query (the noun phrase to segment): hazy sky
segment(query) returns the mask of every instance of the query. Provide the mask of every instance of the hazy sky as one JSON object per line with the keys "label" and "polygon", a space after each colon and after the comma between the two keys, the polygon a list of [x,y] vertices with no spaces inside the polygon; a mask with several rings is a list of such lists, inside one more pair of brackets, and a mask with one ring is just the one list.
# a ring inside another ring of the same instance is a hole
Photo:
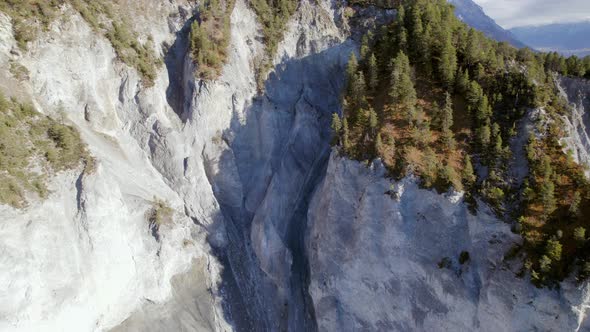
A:
{"label": "hazy sky", "polygon": [[485,12],[499,24],[505,28],[511,28],[517,26],[580,21],[590,19],[590,0],[473,0],[484,8]]}

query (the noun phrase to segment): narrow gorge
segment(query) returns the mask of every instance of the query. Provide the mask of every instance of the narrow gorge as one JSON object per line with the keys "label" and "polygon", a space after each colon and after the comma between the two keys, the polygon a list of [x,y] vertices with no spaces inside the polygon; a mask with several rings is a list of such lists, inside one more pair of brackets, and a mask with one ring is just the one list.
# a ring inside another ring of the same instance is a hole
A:
{"label": "narrow gorge", "polygon": [[[367,6],[352,16],[349,7],[336,0],[301,0],[287,24],[263,87],[257,86],[258,64],[266,49],[258,16],[246,0],[236,0],[230,15],[230,38],[226,60],[219,77],[208,81],[196,77],[189,36],[192,22],[199,19],[198,6],[191,0],[149,1],[120,1],[141,41],[153,43],[159,64],[151,87],[139,71],[121,60],[109,39],[98,33],[69,3],[59,6],[59,16],[22,51],[13,33],[13,20],[0,11],[0,90],[13,100],[29,101],[41,114],[75,127],[93,159],[93,168],[82,165],[47,176],[48,198],[26,193],[27,204],[23,209],[0,203],[0,331],[460,331],[589,330],[590,291],[587,282],[563,281],[558,288],[538,288],[525,278],[516,277],[521,265],[504,257],[522,239],[482,201],[474,214],[460,191],[438,192],[421,188],[415,176],[392,180],[380,159],[366,163],[348,159],[332,142],[332,113],[342,114],[342,93],[346,86],[346,68],[351,53],[359,53],[362,35],[370,28],[394,20],[395,10]],[[562,139],[564,150],[572,150],[577,162],[590,165],[588,102],[590,87],[587,81],[558,77],[563,96],[570,102],[567,135]],[[519,126],[519,136],[528,137],[535,124]],[[26,69],[24,76],[15,74],[16,63]],[[467,264],[461,256],[468,251]]]}

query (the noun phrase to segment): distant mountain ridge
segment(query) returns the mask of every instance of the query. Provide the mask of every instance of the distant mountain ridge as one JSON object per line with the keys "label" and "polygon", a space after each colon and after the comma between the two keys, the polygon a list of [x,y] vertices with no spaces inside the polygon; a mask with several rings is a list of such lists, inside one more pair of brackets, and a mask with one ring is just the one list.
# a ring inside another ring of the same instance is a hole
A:
{"label": "distant mountain ridge", "polygon": [[584,21],[584,22],[552,24],[535,26],[527,26],[514,28],[510,30],[515,36],[535,49],[542,51],[557,51],[565,55],[576,55],[581,56],[590,55],[590,27],[590,21]]}
{"label": "distant mountain ridge", "polygon": [[481,6],[470,0],[449,0],[447,1],[455,6],[455,15],[461,20],[472,27],[485,33],[489,37],[499,41],[504,41],[509,43],[516,47],[521,48],[527,46],[509,31],[504,29],[496,23],[493,19],[486,15]]}

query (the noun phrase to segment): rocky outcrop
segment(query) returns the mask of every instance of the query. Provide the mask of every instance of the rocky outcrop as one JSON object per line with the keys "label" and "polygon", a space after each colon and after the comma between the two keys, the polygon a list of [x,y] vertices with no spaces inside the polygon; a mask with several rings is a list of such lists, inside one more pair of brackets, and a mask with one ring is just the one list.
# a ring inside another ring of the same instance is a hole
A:
{"label": "rocky outcrop", "polygon": [[526,278],[520,279],[515,276],[515,265],[503,258],[505,254],[519,239],[511,233],[507,224],[498,220],[488,211],[482,211],[473,216],[462,201],[460,194],[439,195],[435,192],[419,189],[414,180],[407,178],[399,182],[392,182],[384,177],[384,170],[378,161],[370,167],[339,157],[335,151],[330,160],[325,179],[315,193],[308,214],[309,228],[306,243],[311,274],[310,292],[314,305],[319,331],[402,331],[417,330],[440,331],[465,331],[584,330],[588,328],[585,313],[590,303],[590,294],[586,286],[577,287],[570,283],[563,283],[561,290],[536,289]]}
{"label": "rocky outcrop", "polygon": [[[562,96],[569,104],[570,115],[563,117],[564,127],[566,133],[565,137],[561,140],[566,153],[570,153],[576,162],[590,166],[590,104],[590,81],[583,79],[564,77],[557,78],[558,87]],[[586,169],[586,176],[590,177],[590,171]]]}

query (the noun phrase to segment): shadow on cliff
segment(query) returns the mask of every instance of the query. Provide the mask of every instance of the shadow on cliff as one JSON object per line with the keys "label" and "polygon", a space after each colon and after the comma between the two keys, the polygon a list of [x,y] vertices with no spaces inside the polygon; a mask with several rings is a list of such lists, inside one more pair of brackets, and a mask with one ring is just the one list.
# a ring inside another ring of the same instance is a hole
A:
{"label": "shadow on cliff", "polygon": [[189,47],[190,43],[189,38],[191,26],[194,21],[198,18],[198,13],[190,13],[179,6],[179,14],[185,23],[181,29],[176,34],[176,38],[173,44],[168,47],[164,60],[164,63],[167,70],[169,84],[166,90],[166,98],[169,105],[180,118],[184,121],[183,117],[188,106],[187,95],[191,95],[194,91],[194,79],[187,79],[184,74],[191,71],[185,71],[186,57],[190,56],[189,51]]}
{"label": "shadow on cliff", "polygon": [[353,45],[349,42],[333,46],[322,52],[298,59],[287,60],[276,68],[265,84],[265,93],[251,100],[245,110],[234,109],[231,127],[223,133],[224,152],[213,160],[205,160],[207,176],[221,208],[227,240],[224,246],[216,246],[214,240],[209,240],[224,268],[221,283],[224,310],[226,317],[238,331],[317,331],[312,301],[308,291],[309,273],[305,247],[305,237],[308,205],[315,189],[325,174],[330,153],[330,125],[332,112],[340,112],[340,94],[343,89],[345,64]]}

